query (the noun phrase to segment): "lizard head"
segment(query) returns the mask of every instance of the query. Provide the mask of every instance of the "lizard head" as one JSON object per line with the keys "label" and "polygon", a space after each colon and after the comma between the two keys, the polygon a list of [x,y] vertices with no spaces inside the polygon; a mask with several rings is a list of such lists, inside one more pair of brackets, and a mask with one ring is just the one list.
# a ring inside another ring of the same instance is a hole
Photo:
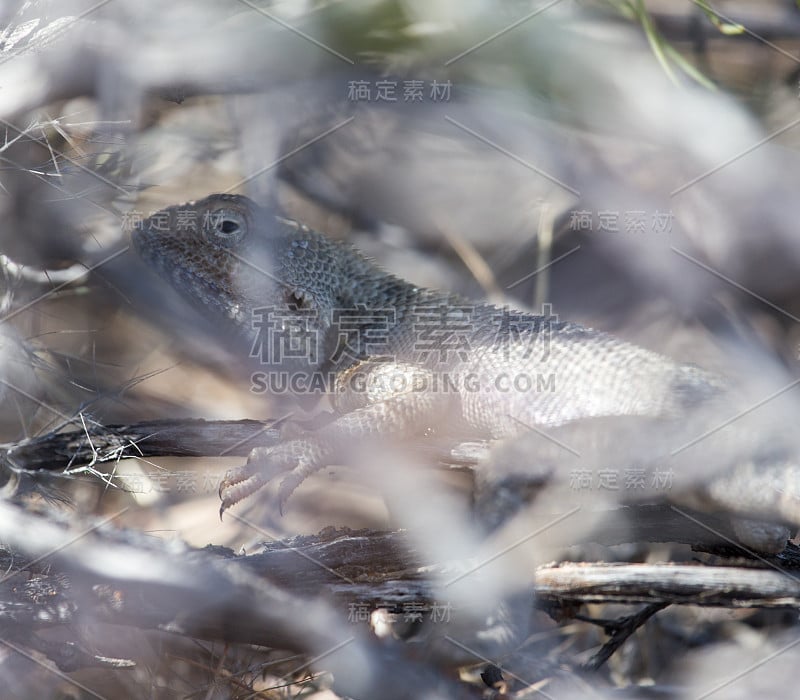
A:
{"label": "lizard head", "polygon": [[263,355],[265,337],[284,334],[292,357],[272,358],[267,362],[284,366],[318,367],[321,363],[334,300],[337,272],[332,268],[339,257],[329,253],[338,244],[299,224],[283,219],[244,196],[217,193],[201,200],[166,208],[153,214],[136,227],[132,235],[133,244],[140,257],[186,299],[217,323],[223,332],[244,335],[251,344],[251,356],[258,350]]}

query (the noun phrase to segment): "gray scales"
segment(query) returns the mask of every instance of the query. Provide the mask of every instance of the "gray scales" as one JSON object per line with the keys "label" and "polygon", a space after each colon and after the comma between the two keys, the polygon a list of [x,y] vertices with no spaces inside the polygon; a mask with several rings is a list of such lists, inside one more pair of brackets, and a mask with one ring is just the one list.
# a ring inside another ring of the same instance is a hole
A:
{"label": "gray scales", "polygon": [[[381,270],[352,247],[275,214],[243,196],[220,194],[159,211],[135,228],[132,239],[139,256],[228,335],[237,336],[270,375],[281,373],[306,387],[330,389],[335,418],[326,424],[292,437],[271,448],[255,448],[244,466],[229,471],[220,487],[221,513],[280,476],[280,506],[306,477],[332,463],[341,463],[351,445],[387,437],[402,439],[429,434],[461,440],[504,439],[523,445],[527,435],[538,439],[544,463],[560,464],[553,455],[574,439],[584,452],[612,446],[612,455],[641,465],[661,454],[677,454],[673,447],[719,423],[719,408],[741,403],[724,378],[581,325],[475,302],[450,293],[417,287]],[[791,449],[777,450],[773,439],[763,458],[756,442],[762,425],[717,431],[702,454],[681,454],[683,472],[696,472],[695,461],[712,461],[721,466],[708,478],[691,478],[677,500],[706,511],[734,513],[733,528],[742,544],[763,551],[780,551],[792,526],[800,525],[800,474]]]}

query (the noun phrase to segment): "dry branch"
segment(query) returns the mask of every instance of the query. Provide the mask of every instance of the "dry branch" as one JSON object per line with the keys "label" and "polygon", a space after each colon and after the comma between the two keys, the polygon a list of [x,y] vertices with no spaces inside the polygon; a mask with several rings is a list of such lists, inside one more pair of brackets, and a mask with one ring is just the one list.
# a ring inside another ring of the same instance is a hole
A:
{"label": "dry branch", "polygon": [[745,607],[792,607],[800,605],[800,579],[788,572],[777,568],[759,569],[727,566],[682,565],[669,563],[653,564],[564,563],[538,569],[535,578],[535,592],[542,599],[588,603],[665,603],[738,608]]}
{"label": "dry branch", "polygon": [[[48,627],[89,619],[142,628],[159,629],[195,638],[237,642],[298,651],[312,658],[321,658],[324,668],[333,672],[335,691],[353,698],[414,698],[430,693],[438,697],[477,697],[473,690],[450,679],[429,661],[414,660],[399,646],[384,646],[357,626],[347,624],[346,618],[318,595],[312,599],[299,597],[293,591],[273,584],[217,554],[147,538],[136,532],[112,530],[105,526],[76,532],[74,528],[26,512],[12,505],[0,504],[0,540],[38,562],[46,558],[69,578],[69,586],[60,586],[57,595],[70,595],[71,605],[58,605],[61,615],[45,617]],[[29,575],[42,588],[41,574],[18,570],[7,575],[3,585],[23,585]],[[51,602],[45,596],[29,596],[24,606],[32,611]],[[13,617],[6,617],[5,636],[14,636]],[[31,631],[27,617],[20,626],[20,632]],[[43,650],[38,640],[28,645]]]}

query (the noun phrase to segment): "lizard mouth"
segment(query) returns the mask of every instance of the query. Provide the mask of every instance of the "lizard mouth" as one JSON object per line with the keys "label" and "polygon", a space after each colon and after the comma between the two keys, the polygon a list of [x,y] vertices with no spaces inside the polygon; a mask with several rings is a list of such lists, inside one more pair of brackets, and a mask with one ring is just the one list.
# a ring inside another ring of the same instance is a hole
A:
{"label": "lizard mouth", "polygon": [[172,210],[166,209],[152,216],[137,224],[131,232],[131,239],[133,247],[140,258],[163,277],[170,279],[180,271],[180,276],[192,276],[200,279],[200,275],[193,275],[187,260],[193,259],[192,251],[196,247],[179,232],[175,232]]}
{"label": "lizard mouth", "polygon": [[140,258],[149,263],[153,263],[152,247],[149,245],[150,241],[150,233],[144,228],[144,224],[140,223],[131,231],[131,241],[135,251]]}
{"label": "lizard mouth", "polygon": [[161,271],[166,261],[165,256],[163,254],[165,246],[165,234],[159,230],[154,230],[153,220],[149,218],[139,223],[131,230],[131,241],[134,249],[140,258],[149,265]]}
{"label": "lizard mouth", "polygon": [[196,260],[191,242],[164,230],[163,224],[157,222],[151,217],[136,225],[131,233],[131,239],[134,250],[145,263],[161,277],[182,291],[180,295],[201,311],[208,311],[229,319],[240,311],[240,307],[226,295],[225,288],[206,275],[198,273],[188,261]]}

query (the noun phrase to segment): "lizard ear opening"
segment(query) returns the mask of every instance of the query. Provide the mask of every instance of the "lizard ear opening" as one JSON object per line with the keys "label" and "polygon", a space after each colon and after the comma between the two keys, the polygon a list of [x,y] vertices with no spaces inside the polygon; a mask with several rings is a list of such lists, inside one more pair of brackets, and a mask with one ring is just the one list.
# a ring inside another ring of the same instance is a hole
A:
{"label": "lizard ear opening", "polygon": [[287,292],[286,297],[286,302],[290,307],[298,309],[306,309],[312,307],[312,298],[301,291],[297,290]]}

